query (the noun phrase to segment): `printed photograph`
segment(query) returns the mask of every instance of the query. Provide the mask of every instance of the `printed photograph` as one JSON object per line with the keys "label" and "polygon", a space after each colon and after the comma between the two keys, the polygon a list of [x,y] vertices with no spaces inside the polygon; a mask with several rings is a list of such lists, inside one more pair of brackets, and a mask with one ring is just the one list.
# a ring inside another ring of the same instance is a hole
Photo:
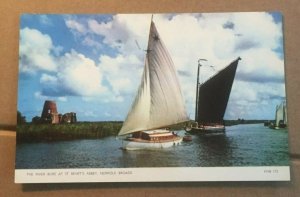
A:
{"label": "printed photograph", "polygon": [[[255,173],[250,180],[247,169],[253,171],[258,170],[259,175],[258,180],[289,180],[288,122],[284,70],[283,18],[280,12],[238,12],[233,13],[101,14],[94,15],[42,14],[24,14],[20,16],[19,49],[19,70],[16,157],[16,182],[41,182],[86,182],[175,181],[197,181],[256,180]],[[215,169],[231,170],[235,179],[214,175],[206,179],[196,173]],[[155,179],[141,174],[155,171],[156,175]],[[242,166],[245,173],[236,173]],[[174,178],[178,171],[185,174]],[[121,173],[124,179],[119,179]]]}

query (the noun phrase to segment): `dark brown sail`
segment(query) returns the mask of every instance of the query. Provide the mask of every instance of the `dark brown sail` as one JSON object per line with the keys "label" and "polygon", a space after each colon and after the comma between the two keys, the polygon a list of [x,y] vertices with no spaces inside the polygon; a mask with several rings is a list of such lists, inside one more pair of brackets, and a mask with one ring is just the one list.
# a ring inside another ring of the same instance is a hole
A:
{"label": "dark brown sail", "polygon": [[223,119],[227,105],[231,90],[235,75],[239,59],[241,58],[237,58],[236,60],[205,82],[200,85],[197,98],[198,105],[198,109],[196,109],[196,120],[199,124],[208,125],[216,123],[223,123]]}

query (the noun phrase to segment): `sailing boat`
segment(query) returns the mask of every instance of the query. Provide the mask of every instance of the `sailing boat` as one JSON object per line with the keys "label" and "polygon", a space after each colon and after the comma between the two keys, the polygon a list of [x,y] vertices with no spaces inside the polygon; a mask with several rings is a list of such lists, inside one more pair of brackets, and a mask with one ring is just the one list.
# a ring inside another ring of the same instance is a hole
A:
{"label": "sailing boat", "polygon": [[150,30],[148,42],[148,46],[146,51],[144,68],[141,83],[134,101],[125,121],[118,135],[131,135],[123,140],[123,148],[127,150],[165,148],[180,144],[182,140],[182,138],[167,128],[168,126],[188,121],[188,117],[186,111],[174,64],[157,30],[153,21],[151,20]]}
{"label": "sailing boat", "polygon": [[195,121],[190,125],[186,127],[186,131],[191,133],[198,134],[214,132],[225,132],[225,127],[223,118],[225,113],[231,90],[235,75],[238,63],[241,58],[239,57],[227,66],[202,84],[200,86],[199,79],[199,70],[201,66],[199,62],[198,69],[198,74],[197,85],[196,98]]}
{"label": "sailing boat", "polygon": [[271,124],[270,127],[274,129],[286,128],[287,126],[287,119],[286,102],[284,101],[282,101],[281,104],[276,106],[275,119],[275,124]]}

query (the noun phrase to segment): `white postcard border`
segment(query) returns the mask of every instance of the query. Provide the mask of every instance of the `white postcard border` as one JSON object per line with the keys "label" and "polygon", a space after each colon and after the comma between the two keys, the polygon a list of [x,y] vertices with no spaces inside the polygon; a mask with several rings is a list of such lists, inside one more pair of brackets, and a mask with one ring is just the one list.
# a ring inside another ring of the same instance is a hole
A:
{"label": "white postcard border", "polygon": [[15,169],[15,183],[57,183],[88,182],[185,182],[218,181],[290,181],[290,166],[268,166],[266,167],[262,166],[260,167],[183,167],[149,168],[95,168],[73,169]]}

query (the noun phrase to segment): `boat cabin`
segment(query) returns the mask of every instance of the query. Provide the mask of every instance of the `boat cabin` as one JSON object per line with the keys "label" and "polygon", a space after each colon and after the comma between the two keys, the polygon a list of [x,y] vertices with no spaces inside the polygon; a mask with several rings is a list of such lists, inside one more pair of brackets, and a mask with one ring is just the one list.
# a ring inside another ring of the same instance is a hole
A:
{"label": "boat cabin", "polygon": [[145,140],[152,141],[170,140],[174,139],[174,137],[178,137],[176,136],[178,135],[173,132],[171,132],[167,129],[163,129],[165,130],[158,130],[146,131],[142,131],[136,132],[132,134],[132,138]]}

